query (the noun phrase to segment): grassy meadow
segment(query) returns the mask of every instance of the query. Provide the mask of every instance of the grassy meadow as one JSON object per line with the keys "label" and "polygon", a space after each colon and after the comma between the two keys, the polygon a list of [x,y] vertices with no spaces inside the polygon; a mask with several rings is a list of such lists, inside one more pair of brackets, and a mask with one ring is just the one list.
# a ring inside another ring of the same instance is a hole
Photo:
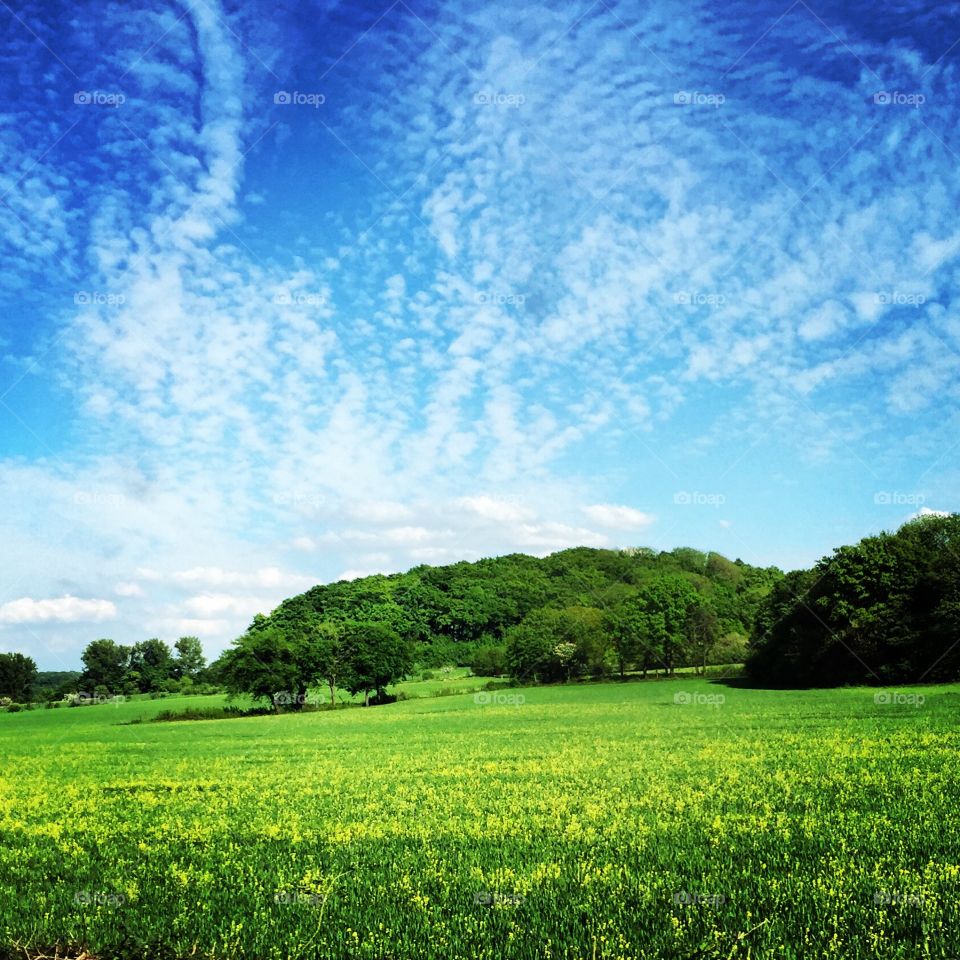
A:
{"label": "grassy meadow", "polygon": [[220,704],[220,698],[167,699],[0,715],[0,956],[89,955],[105,958],[240,957],[592,958],[947,958],[960,953],[960,686],[905,688],[885,697],[873,690],[769,691],[732,687],[683,676],[677,680],[533,688],[415,699],[382,707],[184,723],[136,723],[164,710]]}

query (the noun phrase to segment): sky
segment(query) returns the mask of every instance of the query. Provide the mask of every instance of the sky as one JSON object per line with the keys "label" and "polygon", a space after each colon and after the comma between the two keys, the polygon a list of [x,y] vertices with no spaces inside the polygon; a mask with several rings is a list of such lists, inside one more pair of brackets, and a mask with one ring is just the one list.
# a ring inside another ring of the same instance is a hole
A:
{"label": "sky", "polygon": [[918,512],[960,509],[960,313],[954,298],[960,254],[960,3],[758,2],[395,3],[0,0],[0,489],[4,564],[0,570],[0,651],[26,652],[44,669],[73,669],[90,639],[199,636],[213,658],[261,612],[317,583],[518,551],[541,555],[571,546],[694,546],[785,569],[809,565],[838,545],[899,524]]}

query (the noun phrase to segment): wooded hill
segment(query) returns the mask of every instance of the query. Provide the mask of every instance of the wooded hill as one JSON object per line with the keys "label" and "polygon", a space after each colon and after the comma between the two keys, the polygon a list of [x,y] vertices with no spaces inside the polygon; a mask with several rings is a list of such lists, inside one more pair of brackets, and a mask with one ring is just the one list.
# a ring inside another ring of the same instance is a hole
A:
{"label": "wooded hill", "polygon": [[[577,547],[540,558],[518,554],[441,566],[422,565],[396,575],[379,575],[318,586],[281,604],[269,617],[258,617],[251,629],[277,628],[283,635],[306,634],[318,622],[372,622],[385,624],[415,647],[417,661],[425,667],[461,663],[487,673],[509,672],[545,680],[574,672],[600,674],[629,667],[670,669],[684,663],[741,660],[760,604],[783,575],[778,568],[760,568],[716,554],[685,547],[662,553],[648,548],[611,550]],[[577,648],[566,663],[554,653],[560,643],[571,643]],[[527,646],[524,663],[517,662],[517,648]]]}

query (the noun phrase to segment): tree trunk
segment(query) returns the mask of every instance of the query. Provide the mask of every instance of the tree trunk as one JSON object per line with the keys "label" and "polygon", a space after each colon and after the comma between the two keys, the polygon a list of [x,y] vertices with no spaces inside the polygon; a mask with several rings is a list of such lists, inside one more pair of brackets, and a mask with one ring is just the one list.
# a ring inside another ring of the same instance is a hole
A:
{"label": "tree trunk", "polygon": [[335,690],[336,692],[335,682],[331,679],[329,681],[330,697],[331,707],[335,706]]}
{"label": "tree trunk", "polygon": [[368,690],[366,691],[365,692],[365,699],[364,704],[365,706],[369,706],[369,702],[370,698],[369,690]]}

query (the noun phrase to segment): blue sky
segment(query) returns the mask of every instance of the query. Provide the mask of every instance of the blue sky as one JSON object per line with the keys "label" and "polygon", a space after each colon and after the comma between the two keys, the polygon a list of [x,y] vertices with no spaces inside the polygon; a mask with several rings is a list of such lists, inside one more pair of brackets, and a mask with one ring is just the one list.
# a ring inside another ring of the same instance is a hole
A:
{"label": "blue sky", "polygon": [[516,551],[542,554],[569,546],[692,545],[784,569],[809,564],[836,545],[900,523],[920,510],[959,510],[960,319],[954,299],[960,250],[959,4],[739,3],[366,4],[177,2],[45,3],[0,4],[0,486],[6,563],[0,575],[0,650],[23,650],[48,669],[73,667],[89,639],[200,636],[213,656],[259,612],[319,581]]}

